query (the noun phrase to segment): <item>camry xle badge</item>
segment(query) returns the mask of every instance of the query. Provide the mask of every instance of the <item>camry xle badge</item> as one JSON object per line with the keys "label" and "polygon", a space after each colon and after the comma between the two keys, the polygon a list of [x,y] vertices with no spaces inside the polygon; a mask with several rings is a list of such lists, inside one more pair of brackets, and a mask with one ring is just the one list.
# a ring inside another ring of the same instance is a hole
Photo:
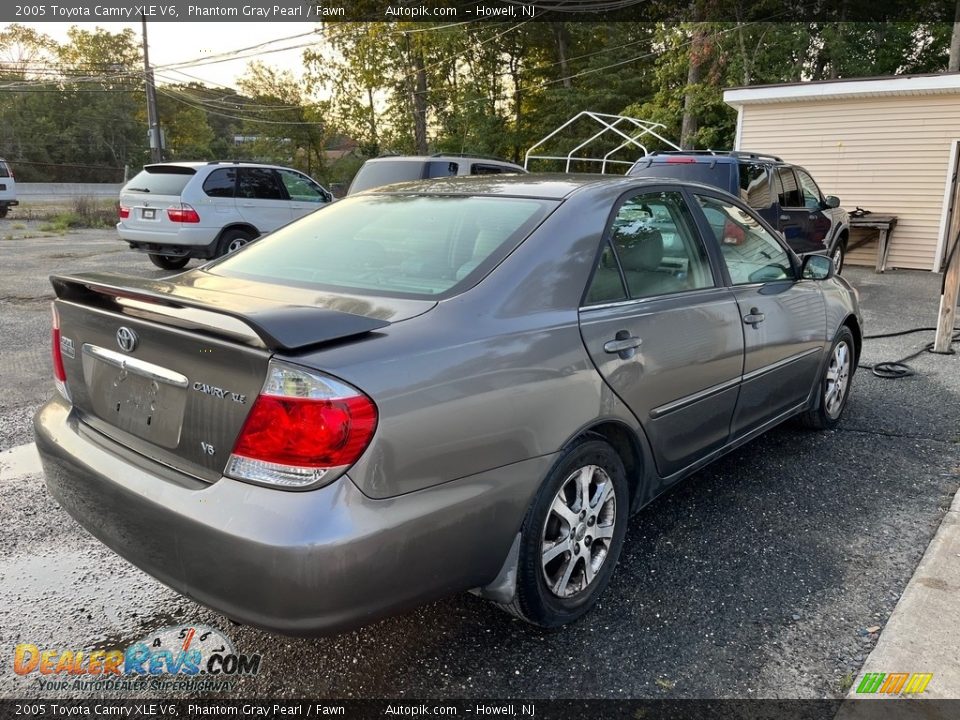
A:
{"label": "camry xle badge", "polygon": [[119,347],[126,352],[131,352],[137,347],[139,339],[137,334],[130,328],[123,326],[117,330],[116,339]]}
{"label": "camry xle badge", "polygon": [[246,395],[221,388],[204,383],[198,382],[194,382],[192,387],[196,391],[212,396],[223,399],[228,399],[241,404],[245,404],[247,400]]}

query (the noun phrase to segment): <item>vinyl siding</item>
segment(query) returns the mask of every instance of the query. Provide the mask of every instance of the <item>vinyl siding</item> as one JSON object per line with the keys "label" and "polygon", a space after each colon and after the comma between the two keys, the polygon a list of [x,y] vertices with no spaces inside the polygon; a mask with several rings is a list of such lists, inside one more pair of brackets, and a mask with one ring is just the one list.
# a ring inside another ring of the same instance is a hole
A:
{"label": "vinyl siding", "polygon": [[[809,170],[825,195],[838,195],[845,210],[851,211],[859,206],[877,213],[898,215],[898,224],[893,234],[887,266],[930,270],[934,264],[939,237],[945,185],[947,181],[952,140],[960,138],[960,94],[941,94],[750,104],[743,105],[741,149],[772,153]],[[876,254],[874,241],[848,255],[848,263],[874,265]]]}

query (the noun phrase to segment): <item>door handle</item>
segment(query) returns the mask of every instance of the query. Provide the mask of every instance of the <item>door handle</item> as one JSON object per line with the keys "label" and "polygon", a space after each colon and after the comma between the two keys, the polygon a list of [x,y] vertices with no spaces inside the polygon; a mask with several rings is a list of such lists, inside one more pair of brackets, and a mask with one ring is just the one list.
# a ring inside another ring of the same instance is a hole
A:
{"label": "door handle", "polygon": [[627,360],[634,356],[637,348],[642,344],[642,339],[631,335],[625,330],[618,331],[614,339],[606,342],[603,347],[605,352],[612,354],[616,354],[622,359]]}
{"label": "door handle", "polygon": [[758,308],[754,307],[750,309],[750,313],[744,316],[743,320],[745,324],[750,324],[756,329],[759,323],[765,321],[765,315],[759,312]]}
{"label": "door handle", "polygon": [[788,221],[790,220],[790,216],[786,214],[781,214],[780,219],[782,221]]}
{"label": "door handle", "polygon": [[808,216],[808,220],[809,220],[813,221],[818,219],[816,214],[811,214],[809,215]]}
{"label": "door handle", "polygon": [[244,203],[240,206],[245,207],[255,207],[255,204],[251,203]]}

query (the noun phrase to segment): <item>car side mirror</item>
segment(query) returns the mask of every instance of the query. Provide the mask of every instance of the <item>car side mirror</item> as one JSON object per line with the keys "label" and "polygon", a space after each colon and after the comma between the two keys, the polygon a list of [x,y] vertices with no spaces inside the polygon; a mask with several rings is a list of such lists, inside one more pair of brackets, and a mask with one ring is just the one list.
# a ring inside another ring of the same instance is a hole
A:
{"label": "car side mirror", "polygon": [[805,256],[802,263],[801,276],[803,279],[814,280],[824,280],[828,279],[834,275],[835,266],[831,258],[825,255],[811,254]]}
{"label": "car side mirror", "polygon": [[825,207],[829,209],[836,208],[840,206],[840,201],[838,197],[834,196],[827,196],[824,200]]}

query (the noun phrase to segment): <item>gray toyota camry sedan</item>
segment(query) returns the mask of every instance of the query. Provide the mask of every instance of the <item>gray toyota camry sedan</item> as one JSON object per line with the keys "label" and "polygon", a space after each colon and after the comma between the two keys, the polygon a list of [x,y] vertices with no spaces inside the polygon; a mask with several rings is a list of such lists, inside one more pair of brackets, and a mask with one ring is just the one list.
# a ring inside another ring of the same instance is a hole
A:
{"label": "gray toyota camry sedan", "polygon": [[732,196],[705,186],[664,179],[527,175],[427,180],[359,194],[299,220],[225,258],[163,280],[146,280],[112,274],[54,275],[53,363],[57,392],[34,420],[49,490],[68,512],[111,549],[182,594],[242,622],[293,635],[336,631],[469,589],[533,623],[551,627],[574,621],[595,603],[613,575],[631,514],[684,477],[790,417],[822,430],[841,420],[860,351],[862,325],[855,292],[822,255],[799,259],[756,214]]}

